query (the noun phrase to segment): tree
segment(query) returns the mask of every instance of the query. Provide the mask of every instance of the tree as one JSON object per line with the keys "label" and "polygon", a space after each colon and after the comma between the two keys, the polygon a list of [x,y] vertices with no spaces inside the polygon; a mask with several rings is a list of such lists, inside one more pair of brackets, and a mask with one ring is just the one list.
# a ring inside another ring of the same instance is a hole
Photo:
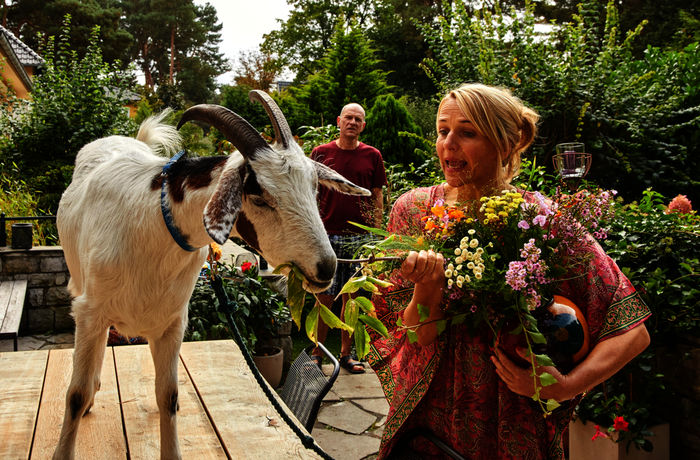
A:
{"label": "tree", "polygon": [[0,162],[17,164],[30,188],[41,192],[39,207],[54,213],[61,194],[69,182],[76,154],[83,146],[93,140],[112,134],[132,134],[134,127],[127,115],[123,105],[125,92],[130,89],[130,79],[115,66],[104,62],[99,47],[99,27],[93,28],[85,54],[82,58],[70,46],[70,17],[66,18],[61,35],[56,38],[50,37],[42,53],[45,60],[44,71],[35,78],[31,102],[13,101],[12,107],[4,106],[0,112],[0,123],[3,135],[0,139]]}
{"label": "tree", "polygon": [[421,139],[422,131],[412,119],[406,108],[390,94],[380,96],[376,99],[374,104],[367,113],[366,120],[367,125],[363,135],[363,140],[381,151],[385,162],[392,164],[401,164],[407,166],[411,163],[419,163],[425,158],[420,158],[415,154],[416,149],[425,147]]}
{"label": "tree", "polygon": [[243,85],[253,89],[259,89],[265,91],[269,91],[280,71],[280,67],[278,62],[272,55],[263,53],[259,51],[241,51],[239,55],[238,65],[235,71],[234,82],[238,85]]}
{"label": "tree", "polygon": [[67,14],[71,14],[71,47],[81,56],[85,54],[90,44],[91,29],[95,26],[100,26],[101,47],[103,59],[110,63],[120,61],[123,69],[130,61],[128,53],[129,44],[133,39],[130,33],[122,28],[122,13],[117,0],[86,0],[82,1],[72,0],[16,0],[10,4],[3,7],[3,20],[2,25],[10,30],[27,45],[36,50],[41,46],[39,34],[45,36],[56,36],[60,34],[62,25],[56,18],[62,18]]}
{"label": "tree", "polygon": [[370,108],[377,97],[390,91],[391,87],[386,82],[386,72],[381,70],[373,48],[361,29],[354,27],[346,32],[338,25],[330,49],[320,62],[321,70],[309,77],[308,82],[297,88],[287,90],[296,101],[298,105],[291,104],[294,111],[303,111],[304,124],[318,126],[335,120],[344,104],[356,102]]}

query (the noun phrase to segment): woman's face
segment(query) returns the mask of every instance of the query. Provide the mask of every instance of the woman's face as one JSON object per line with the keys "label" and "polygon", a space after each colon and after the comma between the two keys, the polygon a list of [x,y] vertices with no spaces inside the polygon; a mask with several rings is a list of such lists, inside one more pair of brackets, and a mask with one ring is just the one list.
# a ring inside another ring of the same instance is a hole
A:
{"label": "woman's face", "polygon": [[495,185],[498,173],[498,157],[496,149],[487,138],[480,134],[474,125],[463,114],[454,98],[448,97],[440,109],[437,119],[437,152],[446,181],[451,187],[460,187],[466,185],[470,185],[480,190],[484,190]]}

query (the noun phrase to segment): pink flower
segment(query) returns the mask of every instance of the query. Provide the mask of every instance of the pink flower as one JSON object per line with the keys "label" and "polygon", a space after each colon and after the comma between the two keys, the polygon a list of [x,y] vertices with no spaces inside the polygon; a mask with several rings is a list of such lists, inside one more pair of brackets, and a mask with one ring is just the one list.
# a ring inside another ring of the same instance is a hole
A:
{"label": "pink flower", "polygon": [[538,225],[541,227],[543,227],[546,223],[546,217],[543,215],[537,215],[533,220],[533,224]]}
{"label": "pink flower", "polygon": [[530,228],[528,223],[524,220],[521,220],[518,224],[517,226],[522,229],[526,230]]}
{"label": "pink flower", "polygon": [[679,194],[674,198],[670,202],[666,211],[666,213],[676,212],[685,214],[686,213],[690,213],[692,210],[692,205],[690,200],[684,195]]}
{"label": "pink flower", "polygon": [[609,435],[600,430],[600,426],[599,425],[595,425],[595,427],[596,431],[591,439],[593,441],[595,441],[598,437],[609,438]]}

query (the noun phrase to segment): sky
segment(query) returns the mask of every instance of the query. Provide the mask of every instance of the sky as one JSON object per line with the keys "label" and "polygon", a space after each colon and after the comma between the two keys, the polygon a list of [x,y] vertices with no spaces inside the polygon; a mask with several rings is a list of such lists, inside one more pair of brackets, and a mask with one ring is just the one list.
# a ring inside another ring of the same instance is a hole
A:
{"label": "sky", "polygon": [[[195,4],[201,5],[209,3],[216,8],[219,21],[223,26],[222,33],[222,41],[220,45],[220,51],[229,62],[231,67],[235,66],[240,51],[251,51],[256,50],[263,39],[263,35],[280,27],[276,19],[287,19],[290,8],[285,0],[194,0]],[[228,72],[216,78],[219,84],[231,84],[233,79],[233,72]]]}

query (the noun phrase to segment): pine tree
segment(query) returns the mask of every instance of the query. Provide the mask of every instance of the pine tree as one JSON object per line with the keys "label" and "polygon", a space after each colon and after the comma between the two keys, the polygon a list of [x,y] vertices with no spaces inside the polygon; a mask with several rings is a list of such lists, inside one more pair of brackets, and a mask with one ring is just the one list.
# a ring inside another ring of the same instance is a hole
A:
{"label": "pine tree", "polygon": [[417,148],[423,147],[421,141],[412,136],[400,133],[413,133],[422,137],[422,130],[413,120],[406,108],[390,94],[378,97],[368,113],[366,119],[367,125],[362,136],[363,141],[375,147],[381,151],[384,159],[387,163],[408,165],[419,160],[415,152]]}

